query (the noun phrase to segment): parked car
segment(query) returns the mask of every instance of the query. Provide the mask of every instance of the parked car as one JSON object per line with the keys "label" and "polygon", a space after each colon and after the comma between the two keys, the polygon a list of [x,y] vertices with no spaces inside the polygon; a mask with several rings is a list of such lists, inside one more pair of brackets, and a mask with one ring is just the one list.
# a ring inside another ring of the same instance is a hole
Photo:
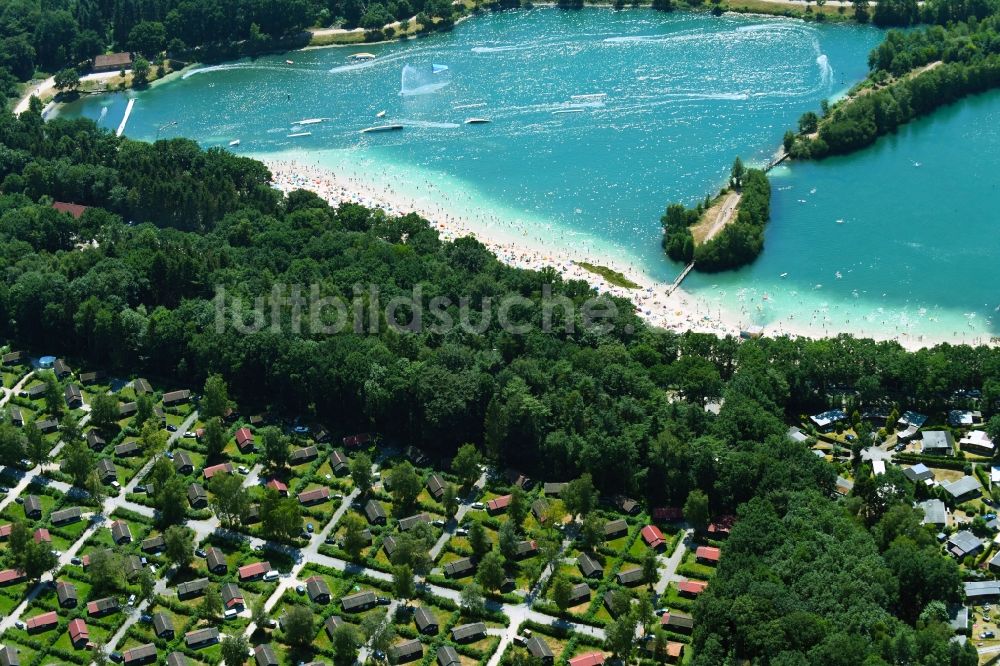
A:
{"label": "parked car", "polygon": [[145,485],[140,484],[135,487],[135,492],[140,493],[146,493],[147,489]]}
{"label": "parked car", "polygon": [[439,519],[437,520],[432,521],[432,525],[436,527],[443,528],[445,525],[445,521]]}
{"label": "parked car", "polygon": [[140,616],[140,622],[145,623],[147,624],[152,622],[152,617],[149,613],[145,613]]}
{"label": "parked car", "polygon": [[78,566],[82,564],[82,562],[81,558],[77,557],[73,557],[70,561],[72,565],[76,565]]}
{"label": "parked car", "polygon": [[478,510],[483,510],[485,507],[484,503],[480,502],[474,502],[469,506],[473,509]]}
{"label": "parked car", "polygon": [[245,475],[249,474],[249,469],[245,466],[242,466],[242,465],[237,468],[239,473]]}
{"label": "parked car", "polygon": [[173,425],[168,425],[166,426],[166,430],[170,432],[177,432],[177,427]]}
{"label": "parked car", "polygon": [[192,431],[185,431],[183,435],[184,438],[195,438],[196,434]]}
{"label": "parked car", "polygon": [[306,528],[307,532],[309,533],[313,533],[314,531],[314,527],[313,523],[307,523]]}
{"label": "parked car", "polygon": [[324,543],[328,545],[334,545],[336,544],[336,540],[334,536],[329,536],[325,538]]}
{"label": "parked car", "polygon": [[109,657],[113,662],[118,663],[123,662],[123,656],[121,652],[115,651],[110,653]]}
{"label": "parked car", "polygon": [[205,550],[201,549],[196,549],[195,551],[195,555],[200,558],[206,558],[207,554]]}
{"label": "parked car", "polygon": [[301,595],[305,594],[305,586],[298,584],[295,589],[297,593]]}
{"label": "parked car", "polygon": [[136,596],[135,594],[131,594],[128,598],[127,603],[128,606],[132,606],[134,605],[136,600]]}
{"label": "parked car", "polygon": [[174,455],[172,452],[168,451],[164,453],[164,454],[166,458],[172,460],[174,459]]}
{"label": "parked car", "polygon": [[459,528],[455,531],[456,536],[461,536],[463,537],[468,535],[468,530],[464,528]]}
{"label": "parked car", "polygon": [[377,597],[377,603],[380,605],[389,605],[391,602],[390,598],[381,596]]}

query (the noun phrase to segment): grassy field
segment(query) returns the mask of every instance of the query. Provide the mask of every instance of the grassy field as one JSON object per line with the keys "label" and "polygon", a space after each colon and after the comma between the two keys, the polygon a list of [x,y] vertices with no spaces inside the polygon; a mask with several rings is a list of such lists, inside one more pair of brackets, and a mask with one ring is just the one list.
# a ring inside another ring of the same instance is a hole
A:
{"label": "grassy field", "polygon": [[630,289],[640,289],[640,285],[628,279],[624,274],[607,267],[586,262],[576,261],[575,264],[592,273],[599,275],[612,285]]}

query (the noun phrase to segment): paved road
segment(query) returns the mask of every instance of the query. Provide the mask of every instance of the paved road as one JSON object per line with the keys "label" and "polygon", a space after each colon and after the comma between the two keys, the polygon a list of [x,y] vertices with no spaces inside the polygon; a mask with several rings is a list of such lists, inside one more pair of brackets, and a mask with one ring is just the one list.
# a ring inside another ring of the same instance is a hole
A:
{"label": "paved road", "polygon": [[667,588],[670,582],[680,582],[688,580],[684,577],[676,574],[676,570],[682,561],[693,534],[693,529],[685,529],[684,534],[674,551],[666,560],[660,559],[660,565],[659,567],[660,577],[654,589],[658,597],[663,595]]}

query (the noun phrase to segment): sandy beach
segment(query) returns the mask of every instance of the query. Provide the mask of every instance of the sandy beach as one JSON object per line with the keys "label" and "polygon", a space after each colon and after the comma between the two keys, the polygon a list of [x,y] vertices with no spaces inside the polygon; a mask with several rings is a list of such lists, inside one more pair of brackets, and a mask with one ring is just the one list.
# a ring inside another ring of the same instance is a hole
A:
{"label": "sandy beach", "polygon": [[[382,209],[393,216],[414,212],[429,220],[445,240],[472,235],[493,251],[500,260],[511,266],[536,270],[551,266],[566,279],[584,280],[600,293],[610,293],[630,300],[641,317],[653,326],[680,332],[688,330],[722,336],[735,335],[755,324],[753,315],[761,306],[753,296],[742,303],[739,311],[729,311],[718,303],[678,288],[668,295],[669,282],[654,279],[632,264],[625,264],[596,253],[595,249],[530,225],[524,221],[505,219],[475,207],[467,194],[446,191],[430,180],[406,183],[406,189],[392,185],[389,174],[340,173],[325,166],[320,159],[302,154],[297,157],[258,155],[273,173],[275,187],[284,192],[300,189],[310,190],[334,205],[351,202]],[[844,331],[834,329],[828,311],[801,312],[763,326],[763,333],[768,336],[790,335],[816,339],[836,336]],[[987,339],[951,339],[902,331],[887,332],[863,329],[848,331],[856,336],[895,340],[908,350],[929,347],[945,341],[987,345]],[[611,285],[600,276],[575,265],[579,260],[613,268],[639,285],[640,289],[628,289]]]}

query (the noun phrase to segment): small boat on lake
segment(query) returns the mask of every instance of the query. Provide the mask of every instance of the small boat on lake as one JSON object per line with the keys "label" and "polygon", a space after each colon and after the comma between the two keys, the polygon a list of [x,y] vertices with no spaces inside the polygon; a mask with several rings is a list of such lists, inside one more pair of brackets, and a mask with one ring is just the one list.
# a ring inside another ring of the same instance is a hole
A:
{"label": "small boat on lake", "polygon": [[360,133],[376,133],[402,130],[404,126],[400,124],[391,124],[389,125],[385,125],[369,127],[361,130]]}
{"label": "small boat on lake", "polygon": [[572,95],[570,99],[577,100],[591,100],[602,99],[608,95],[605,93],[593,93],[591,94],[584,94]]}
{"label": "small boat on lake", "polygon": [[291,60],[287,60],[284,62],[288,65],[292,65],[295,63]]}
{"label": "small boat on lake", "polygon": [[327,120],[327,118],[313,118],[309,119],[305,119],[299,120],[294,122],[293,125],[304,126],[316,124],[321,123]]}
{"label": "small boat on lake", "polygon": [[491,122],[491,120],[482,118],[478,118],[472,117],[474,118],[469,118],[465,120],[465,124],[487,124]]}
{"label": "small boat on lake", "polygon": [[240,145],[240,141],[239,139],[235,139],[235,140],[230,141],[228,145],[231,147],[239,146]]}
{"label": "small boat on lake", "polygon": [[583,113],[584,109],[575,108],[571,109],[564,109],[556,110],[552,112],[554,115],[557,114]]}
{"label": "small boat on lake", "polygon": [[375,59],[376,57],[374,54],[365,52],[353,54],[348,58],[355,61],[366,61]]}
{"label": "small boat on lake", "polygon": [[377,118],[382,118],[386,115],[386,111],[385,110],[378,112],[376,115]]}
{"label": "small boat on lake", "polygon": [[300,132],[296,133],[293,133],[286,135],[286,138],[295,138],[300,137],[311,136],[312,132]]}

